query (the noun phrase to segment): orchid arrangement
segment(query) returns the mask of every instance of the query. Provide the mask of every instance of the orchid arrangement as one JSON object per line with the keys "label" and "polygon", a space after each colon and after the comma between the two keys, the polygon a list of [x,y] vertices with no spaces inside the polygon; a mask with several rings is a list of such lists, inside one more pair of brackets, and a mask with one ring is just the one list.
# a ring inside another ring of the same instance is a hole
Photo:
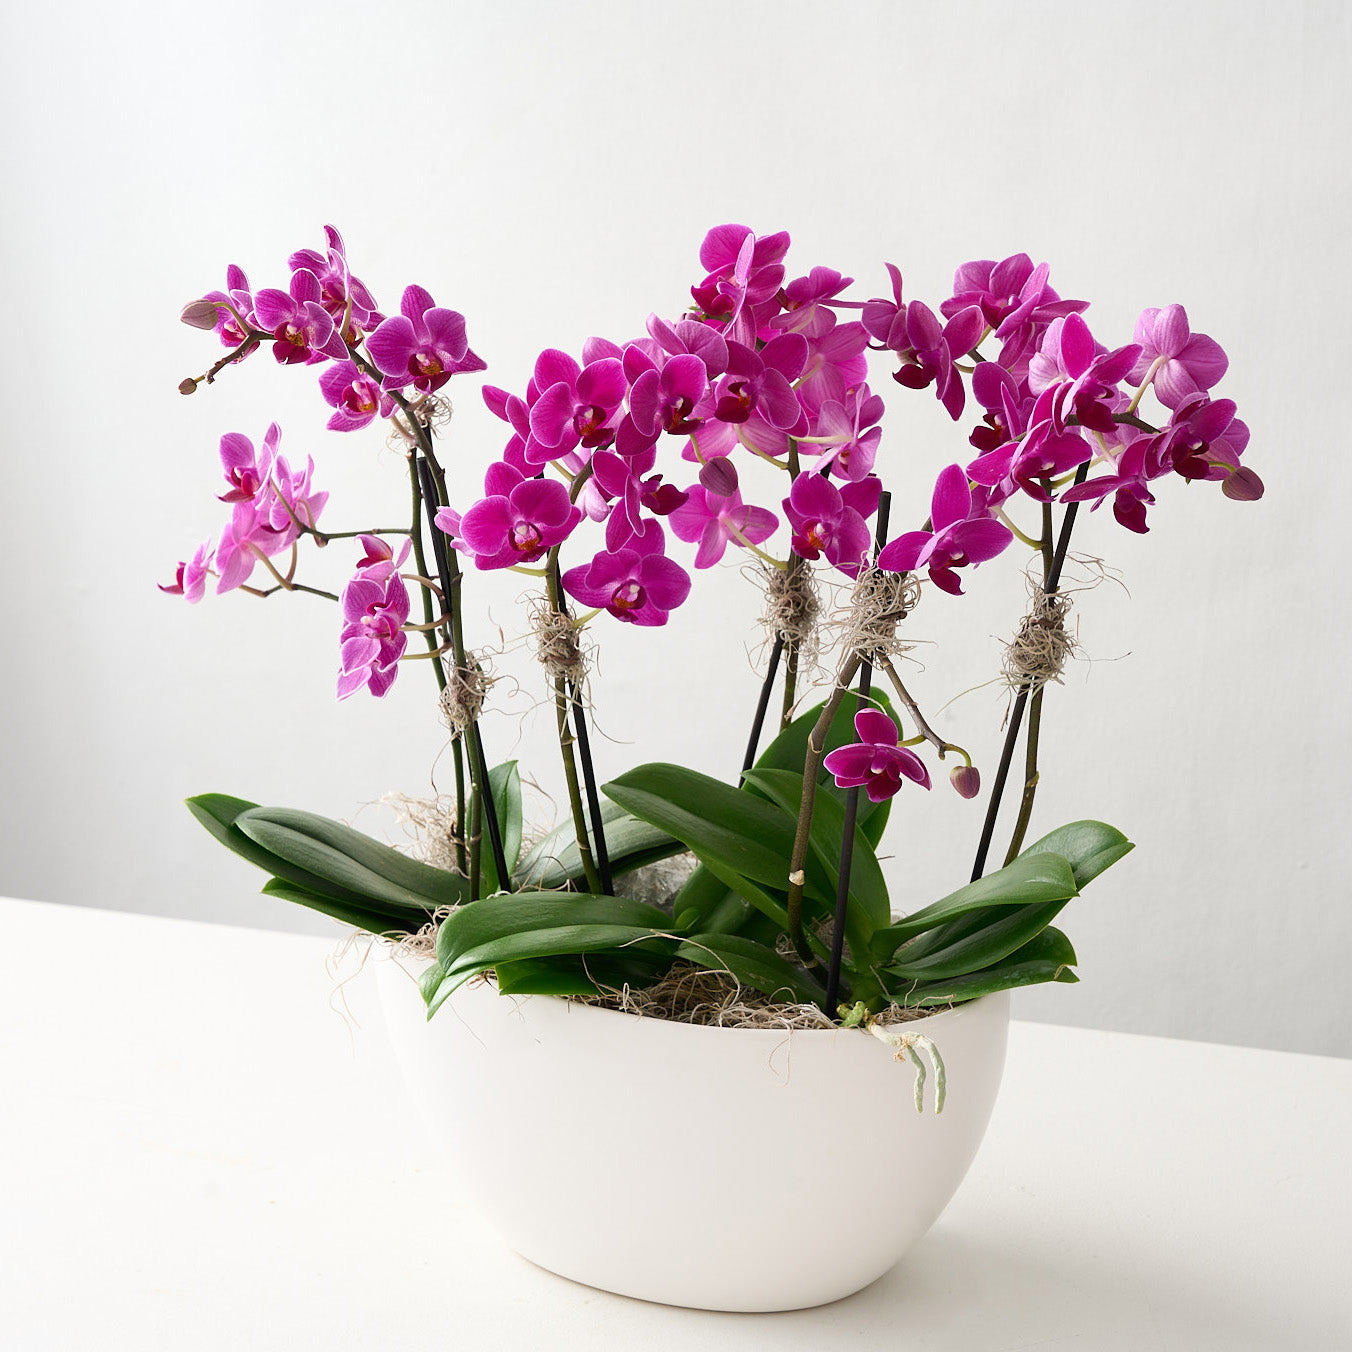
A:
{"label": "orchid arrangement", "polygon": [[[263,890],[381,936],[407,936],[436,924],[435,958],[421,982],[430,1013],[471,976],[491,970],[502,991],[580,995],[657,983],[680,962],[727,972],[744,988],[858,1024],[890,1006],[933,1007],[1040,981],[1073,981],[1074,948],[1052,921],[1081,888],[1133,847],[1112,826],[1081,820],[1024,845],[1036,797],[1042,704],[1069,646],[1061,578],[1078,510],[1108,504],[1121,527],[1143,533],[1161,480],[1211,481],[1239,502],[1261,497],[1262,481],[1242,461],[1249,433],[1230,399],[1212,397],[1228,359],[1177,304],[1142,311],[1131,342],[1105,348],[1088,328],[1084,301],[1062,299],[1028,255],[963,263],[938,310],[904,295],[901,272],[887,264],[888,295],[854,299],[852,279],[824,266],[788,277],[789,237],[726,224],[704,237],[690,307],[670,319],[650,314],[640,337],[541,351],[522,390],[482,386],[486,406],[507,425],[505,445],[477,491],[444,467],[437,439],[446,422],[445,386],[485,370],[460,315],[411,284],[390,316],[351,270],[341,235],[291,255],[287,285],[254,290],[241,268],[182,312],[185,323],[216,333],[226,353],[179,389],[189,394],[266,348],[280,364],[313,369],[335,433],[382,426],[406,458],[413,510],[402,526],[330,530],[313,460],[288,461],[275,423],[255,442],[235,431],[219,442],[228,518],[217,538],[200,545],[163,590],[200,602],[206,590],[317,595],[338,607],[337,698],[388,695],[406,662],[430,670],[449,731],[456,797],[448,867],[423,862],[330,819],[213,793],[189,801],[192,811],[225,845],[273,875]],[[970,800],[983,790],[969,753],[935,733],[899,672],[899,627],[929,588],[960,598],[968,572],[1004,553],[1034,569],[1034,601],[1004,659],[1012,703],[969,879],[947,896],[902,919],[893,916],[877,853],[895,796],[930,789],[932,763],[952,757],[951,787]],[[664,626],[702,584],[728,585],[727,559],[751,560],[766,592],[769,648],[740,775],[726,783],[677,764],[644,764],[599,785],[590,756],[588,646],[611,623]],[[464,603],[468,570],[526,573],[538,588],[528,623],[554,704],[570,814],[553,832],[528,840],[517,764],[490,765],[479,721],[492,678]],[[868,386],[870,356],[908,390],[930,390],[971,445],[933,484],[923,525],[892,536],[882,398]],[[686,852],[696,865],[665,905],[636,898],[638,869]],[[299,580],[301,552],[332,545],[349,551],[351,573],[337,593]],[[1003,866],[986,869],[1000,807],[1020,741],[1026,770]],[[802,709],[814,654],[828,675],[824,698]],[[822,619],[821,586],[849,591],[833,619]],[[774,685],[783,681],[777,724],[762,750]]]}

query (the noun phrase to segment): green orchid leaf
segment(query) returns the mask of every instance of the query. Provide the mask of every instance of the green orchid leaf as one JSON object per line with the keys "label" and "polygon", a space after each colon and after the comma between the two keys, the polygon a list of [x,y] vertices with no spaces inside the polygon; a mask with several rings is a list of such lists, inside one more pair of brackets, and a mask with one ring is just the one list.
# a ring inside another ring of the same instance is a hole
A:
{"label": "green orchid leaf", "polygon": [[493,768],[489,773],[491,790],[503,836],[504,853],[510,874],[517,864],[521,849],[523,829],[523,816],[521,779],[517,761],[510,761]]}
{"label": "green orchid leaf", "polygon": [[861,794],[857,817],[857,828],[863,835],[875,852],[879,847],[887,825],[893,800],[889,797],[875,804],[865,794]]}
{"label": "green orchid leaf", "polygon": [[[439,963],[434,960],[429,966],[422,971],[418,978],[419,989],[425,1003],[430,1006],[445,976],[444,972]],[[430,1008],[427,1017],[432,1016]]]}
{"label": "green orchid leaf", "polygon": [[742,986],[751,988],[773,999],[795,1003],[821,1005],[825,999],[825,990],[810,977],[771,948],[739,936],[727,934],[701,933],[684,940],[675,951],[675,956],[689,961],[702,968],[727,970]]}
{"label": "green orchid leaf", "polygon": [[670,929],[670,918],[660,909],[629,898],[582,893],[532,891],[497,894],[465,907],[448,917],[438,929],[437,958],[447,968],[460,954],[483,943],[524,930],[544,929],[571,924],[614,924],[632,927]]}
{"label": "green orchid leaf", "polygon": [[[489,844],[487,823],[480,816],[483,839],[480,856],[485,893],[497,892],[511,886],[510,876],[515,868],[520,853],[522,837],[522,799],[520,775],[517,761],[509,761],[489,770],[489,787],[501,835],[504,856],[509,877],[506,881],[499,879],[494,854]],[[473,817],[476,793],[471,798],[471,821]]]}
{"label": "green orchid leaf", "polygon": [[[601,802],[601,816],[613,876],[670,857],[686,848],[666,832],[632,815],[616,802]],[[568,818],[529,849],[514,870],[514,886],[518,889],[552,890],[582,883],[585,876],[572,819]]]}
{"label": "green orchid leaf", "polygon": [[935,903],[877,932],[873,937],[872,950],[875,957],[886,962],[902,942],[963,914],[988,906],[1021,906],[1066,900],[1079,894],[1070,864],[1058,854],[1044,852],[1019,857],[1009,865],[961,888]]}
{"label": "green orchid leaf", "polygon": [[650,949],[668,958],[675,944],[674,937],[647,927],[599,923],[584,923],[513,932],[464,950],[452,962],[440,964],[443,976],[429,1003],[429,1017],[462,984],[477,974],[504,963],[570,954],[604,954],[609,950],[648,944]]}
{"label": "green orchid leaf", "polygon": [[922,954],[912,954],[905,945],[885,970],[890,981],[926,981],[950,979],[987,968],[1007,958],[1043,931],[1066,905],[1065,900],[1014,908],[987,908],[978,913],[984,921],[976,930]]}
{"label": "green orchid leaf", "polygon": [[1074,951],[1065,935],[1051,926],[1030,942],[994,966],[956,978],[917,983],[894,991],[896,1003],[910,1007],[929,1007],[961,1003],[999,991],[1052,981],[1076,983],[1079,979],[1070,968],[1075,959]]}
{"label": "green orchid leaf", "polygon": [[[858,934],[850,937],[853,945],[859,938],[866,940],[874,930],[886,926],[891,916],[887,885],[873,848],[856,824],[855,840],[850,872],[849,900],[858,924]],[[846,807],[836,799],[819,793],[816,799],[808,843],[826,871],[834,877],[839,872]],[[802,774],[784,770],[756,769],[746,773],[746,781],[761,789],[769,799],[791,814],[797,814],[802,788]]]}
{"label": "green orchid leaf", "polygon": [[443,976],[429,1002],[429,1017],[465,981],[500,964],[526,959],[583,953],[591,954],[648,941],[660,941],[666,944],[665,952],[669,955],[675,941],[669,939],[663,940],[650,928],[615,924],[575,924],[543,929],[514,932],[465,950],[450,964],[441,964]]}
{"label": "green orchid leaf", "polygon": [[271,851],[243,832],[238,825],[239,818],[248,812],[261,810],[258,805],[229,795],[206,794],[187,799],[186,805],[196,818],[217,840],[239,856],[263,870],[310,892],[352,905],[359,909],[369,909],[372,901],[368,894],[342,886]]}
{"label": "green orchid leaf", "polygon": [[635,947],[612,953],[573,954],[534,959],[522,959],[498,963],[494,969],[496,984],[503,995],[545,994],[560,996],[595,996],[600,991],[617,991],[626,987],[643,988],[654,984],[670,965],[670,958],[663,954],[647,953]]}
{"label": "green orchid leaf", "polygon": [[341,823],[310,813],[288,808],[254,808],[240,814],[235,825],[258,844],[285,861],[363,898],[423,911],[431,906],[460,905],[469,899],[466,880],[458,875],[424,864]]}
{"label": "green orchid leaf", "polygon": [[[632,813],[678,838],[730,886],[739,891],[729,872],[765,888],[780,889],[787,886],[788,862],[791,858],[795,820],[783,810],[758,797],[697,772],[671,764],[656,763],[638,766],[605,786],[607,795]],[[807,861],[808,884],[822,897],[828,895],[828,873],[814,857]]]}
{"label": "green orchid leaf", "polygon": [[505,996],[536,994],[562,997],[579,996],[595,996],[598,992],[597,984],[590,978],[581,958],[573,954],[571,961],[567,958],[528,958],[502,962],[496,965],[494,972],[499,993]]}
{"label": "green orchid leaf", "polygon": [[379,935],[403,935],[416,932],[433,917],[430,909],[420,917],[404,912],[398,913],[365,908],[317,893],[289,881],[274,877],[263,886],[261,893],[303,906],[369,933]]}
{"label": "green orchid leaf", "polygon": [[628,898],[579,893],[531,892],[495,895],[480,900],[445,919],[438,932],[437,959],[442,975],[428,1006],[430,1013],[466,979],[501,962],[580,953],[594,953],[654,939],[669,952],[677,941],[661,937],[670,933],[670,920],[663,911]]}
{"label": "green orchid leaf", "polygon": [[1071,866],[1077,886],[1082,888],[1133,849],[1135,845],[1113,827],[1099,821],[1085,820],[1067,824],[1058,828],[1023,850],[1020,858],[1048,852],[1063,856]]}
{"label": "green orchid leaf", "polygon": [[673,900],[672,909],[678,931],[700,930],[711,933],[735,933],[745,924],[753,909],[749,901],[719,878],[701,862]]}
{"label": "green orchid leaf", "polygon": [[1075,950],[1067,935],[1056,927],[1049,926],[1005,961],[1049,961],[1065,966],[1074,966],[1077,962]]}
{"label": "green orchid leaf", "polygon": [[785,893],[761,886],[717,859],[713,857],[703,860],[705,867],[732,893],[741,898],[770,920],[782,931],[787,930],[788,922]]}

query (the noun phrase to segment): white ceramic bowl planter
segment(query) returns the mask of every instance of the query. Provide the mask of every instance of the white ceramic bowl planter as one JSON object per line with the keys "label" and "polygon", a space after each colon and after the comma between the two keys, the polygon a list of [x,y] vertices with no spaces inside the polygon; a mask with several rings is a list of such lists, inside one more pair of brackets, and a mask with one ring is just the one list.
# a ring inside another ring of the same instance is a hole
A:
{"label": "white ceramic bowl planter", "polygon": [[[613,1292],[672,1305],[751,1312],[808,1308],[850,1295],[888,1271],[937,1218],[966,1174],[987,1124],[1004,1068],[1009,995],[994,994],[906,1027],[934,1040],[947,1071],[947,1102],[936,1116],[931,1077],[922,1114],[915,1110],[915,1066],[858,1029],[795,1031],[703,1027],[643,1018],[542,996],[504,997],[489,982],[463,987],[429,1022],[413,979],[394,960],[377,963],[389,1029],[407,1082],[440,1146],[463,1166],[463,1184],[514,1251],[554,1273]],[[644,1196],[669,1200],[645,1208]]]}

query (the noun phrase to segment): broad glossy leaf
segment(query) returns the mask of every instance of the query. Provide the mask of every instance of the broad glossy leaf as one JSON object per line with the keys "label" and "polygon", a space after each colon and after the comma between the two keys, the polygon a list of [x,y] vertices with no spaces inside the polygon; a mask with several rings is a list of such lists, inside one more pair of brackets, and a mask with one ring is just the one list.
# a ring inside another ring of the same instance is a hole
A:
{"label": "broad glossy leaf", "polygon": [[227,795],[206,794],[186,799],[186,805],[196,818],[217,840],[242,858],[267,872],[308,891],[350,904],[360,909],[370,909],[371,899],[367,894],[341,886],[272,852],[240,830],[236,822],[246,812],[260,810],[256,804]]}
{"label": "broad glossy leaf", "polygon": [[645,953],[636,947],[617,952],[601,954],[569,955],[501,962],[493,967],[496,983],[501,994],[597,995],[598,990],[618,990],[626,986],[645,987],[654,983],[670,965],[671,958],[664,954]]}
{"label": "broad glossy leaf", "polygon": [[255,808],[241,814],[236,823],[239,829],[273,854],[333,884],[372,900],[425,910],[429,902],[435,905],[462,905],[468,898],[466,880],[452,873],[426,865],[339,822],[296,809],[278,808]]}
{"label": "broad glossy leaf", "polygon": [[897,991],[894,998],[901,1005],[927,1007],[965,1002],[993,992],[1053,981],[1076,983],[1079,979],[1069,967],[1074,960],[1074,953],[1065,935],[1049,926],[1043,933],[999,964],[962,977],[919,983]]}
{"label": "broad glossy leaf", "polygon": [[[601,815],[613,875],[666,859],[682,851],[684,846],[664,831],[632,815],[617,803],[602,801]],[[585,877],[572,819],[568,818],[526,852],[514,871],[514,883],[517,888],[559,889],[570,884],[580,884]]]}
{"label": "broad glossy leaf", "polygon": [[736,935],[701,933],[690,937],[679,945],[675,955],[704,968],[727,970],[740,984],[772,998],[797,1003],[822,1005],[826,993],[818,983],[771,948]]}
{"label": "broad glossy leaf", "polygon": [[1063,825],[1024,849],[1020,857],[1049,852],[1060,855],[1070,863],[1077,885],[1082,888],[1135,847],[1123,834],[1107,824],[1092,820],[1084,820]]}
{"label": "broad glossy leaf", "polygon": [[[659,909],[628,898],[581,893],[545,892],[523,892],[486,897],[448,917],[438,931],[437,960],[447,972],[467,953],[476,952],[482,946],[520,933],[589,925],[641,930],[645,936],[654,930],[669,931],[671,919]],[[503,954],[504,958],[548,955],[544,953]],[[586,950],[564,947],[553,951],[562,953]]]}
{"label": "broad glossy leaf", "polygon": [[935,903],[876,933],[871,947],[876,958],[887,960],[902,942],[939,924],[985,906],[1019,906],[1066,900],[1079,893],[1070,864],[1058,854],[1038,853],[1019,857],[1009,865],[961,888]]}
{"label": "broad glossy leaf", "polygon": [[[650,927],[600,923],[579,923],[532,930],[520,930],[485,941],[462,951],[451,961],[442,961],[440,965],[444,975],[428,1008],[432,1013],[458,986],[478,973],[503,963],[577,953],[604,954],[607,950],[633,946],[647,942],[668,956],[675,945],[675,939]],[[467,910],[483,905],[485,898]]]}
{"label": "broad glossy leaf", "polygon": [[419,917],[406,911],[397,913],[365,908],[316,893],[286,880],[273,877],[262,887],[261,893],[303,906],[369,933],[378,935],[414,933],[433,917],[430,910]]}
{"label": "broad glossy leaf", "polygon": [[[728,870],[764,888],[782,889],[787,886],[795,822],[786,812],[758,797],[681,766],[660,763],[638,766],[605,786],[606,794],[634,814],[678,838],[732,887],[737,886],[728,876]],[[809,857],[807,869],[809,883],[824,897],[827,893],[827,875],[817,860]]]}
{"label": "broad glossy leaf", "polygon": [[716,858],[710,858],[703,861],[711,873],[731,891],[742,898],[776,925],[781,932],[787,931],[788,923],[785,892],[762,886],[745,877]]}
{"label": "broad glossy leaf", "polygon": [[888,979],[931,981],[962,976],[991,966],[1007,958],[1044,930],[1064,907],[1065,900],[1014,908],[992,908],[981,913],[986,922],[974,931],[922,955],[912,954],[903,946],[894,962],[885,969]]}
{"label": "broad glossy leaf", "polygon": [[673,900],[673,912],[678,930],[701,930],[713,933],[733,933],[738,931],[747,920],[752,910],[751,904],[737,892],[730,888],[705,865],[700,863]]}
{"label": "broad glossy leaf", "polygon": [[[856,825],[854,849],[850,873],[850,904],[861,921],[858,937],[867,938],[874,930],[887,925],[891,913],[886,882],[871,845]],[[844,829],[845,806],[834,798],[818,793],[808,840],[823,868],[834,878],[838,875]],[[789,813],[797,813],[802,789],[802,772],[756,769],[747,773],[746,780],[763,790],[768,798]]]}
{"label": "broad glossy leaf", "polygon": [[502,837],[503,850],[509,876],[508,881],[504,883],[497,876],[496,862],[489,842],[487,822],[483,822],[481,828],[483,834],[480,863],[484,878],[484,892],[495,892],[510,886],[510,875],[516,866],[521,847],[522,831],[522,800],[520,776],[517,761],[510,761],[494,767],[489,772],[490,791]]}

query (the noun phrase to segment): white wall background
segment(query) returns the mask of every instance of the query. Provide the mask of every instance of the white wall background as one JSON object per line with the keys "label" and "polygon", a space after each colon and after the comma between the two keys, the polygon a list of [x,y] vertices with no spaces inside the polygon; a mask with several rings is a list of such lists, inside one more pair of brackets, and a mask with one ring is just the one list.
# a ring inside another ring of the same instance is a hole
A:
{"label": "white wall background", "polygon": [[[794,234],[790,276],[828,263],[884,294],[883,259],[900,264],[910,294],[941,300],[957,262],[1025,250],[1048,261],[1061,294],[1088,298],[1097,336],[1127,342],[1139,308],[1179,301],[1232,357],[1224,386],[1254,430],[1249,460],[1270,486],[1262,504],[1230,504],[1210,485],[1165,484],[1148,538],[1129,537],[1100,512],[1075,542],[1123,577],[1081,599],[1079,632],[1087,657],[1049,697],[1036,831],[1088,814],[1120,824],[1140,847],[1066,914],[1084,982],[1021,994],[1023,1017],[1352,1056],[1349,781],[1346,385],[1341,328],[1349,311],[1349,10],[1341,4],[824,3],[491,3],[91,4],[13,8],[0,67],[4,122],[6,660],[1,671],[0,890],[13,895],[265,926],[329,926],[255,894],[262,877],[215,847],[178,802],[212,788],[386,826],[372,802],[388,791],[427,792],[443,742],[422,670],[408,671],[387,700],[334,703],[335,615],[314,598],[209,597],[194,609],[154,589],[218,525],[216,445],[222,431],[284,426],[284,450],[314,453],[335,530],[406,514],[402,465],[376,437],[329,435],[312,374],[278,369],[265,355],[189,400],[175,386],[219,354],[211,337],[177,325],[178,308],[242,263],[256,286],[285,283],[285,257],[334,222],[387,310],[410,280],[464,312],[493,382],[521,389],[539,348],[636,335],[647,312],[680,310],[706,227],[727,220]],[[733,568],[665,633],[607,630],[597,686],[603,775],[644,759],[683,758],[713,773],[734,774],[753,700],[754,603]],[[912,687],[931,708],[990,677],[1023,593],[1001,561],[974,578],[964,603],[932,594],[910,623],[924,664]],[[963,881],[979,813],[945,789],[897,802],[889,876],[907,910]],[[897,391],[879,368],[891,412],[885,450],[901,523],[923,518],[934,473],[966,446],[930,396]],[[493,756],[519,755],[557,793],[548,722],[529,663],[510,653],[502,665],[523,684],[485,724]],[[446,457],[470,492],[503,438],[466,380]],[[993,772],[1002,700],[985,686],[946,710],[940,725]],[[496,577],[470,642],[495,644],[525,580]],[[311,574],[340,586],[347,554]]]}

